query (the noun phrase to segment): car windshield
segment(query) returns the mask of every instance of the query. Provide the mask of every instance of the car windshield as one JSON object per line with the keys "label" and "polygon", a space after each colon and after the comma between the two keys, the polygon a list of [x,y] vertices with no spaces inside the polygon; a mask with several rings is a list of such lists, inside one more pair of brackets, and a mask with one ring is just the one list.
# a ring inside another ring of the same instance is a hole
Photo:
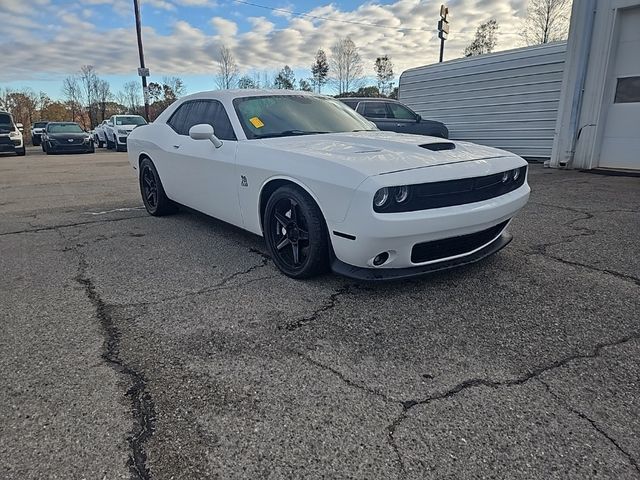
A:
{"label": "car windshield", "polygon": [[0,132],[4,132],[5,133],[9,131],[12,131],[13,129],[12,123],[10,115],[6,114],[0,114]]}
{"label": "car windshield", "polygon": [[368,130],[376,130],[369,122],[347,106],[338,101],[329,98],[306,95],[273,95],[236,98],[233,102],[239,120],[248,139],[255,139],[314,134],[350,132]]}
{"label": "car windshield", "polygon": [[83,133],[82,128],[78,124],[72,123],[66,124],[49,124],[47,128],[48,133],[54,133],[52,134],[61,133]]}
{"label": "car windshield", "polygon": [[144,125],[147,123],[144,119],[143,117],[137,116],[119,116],[121,117],[116,117],[115,120],[116,125]]}
{"label": "car windshield", "polygon": [[44,128],[47,124],[49,122],[36,122],[35,124],[34,122],[33,128]]}

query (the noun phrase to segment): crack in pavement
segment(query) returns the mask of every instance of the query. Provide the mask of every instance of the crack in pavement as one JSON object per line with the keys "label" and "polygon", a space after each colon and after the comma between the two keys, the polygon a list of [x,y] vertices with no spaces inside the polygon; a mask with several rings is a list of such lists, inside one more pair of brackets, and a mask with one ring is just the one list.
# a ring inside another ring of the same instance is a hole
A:
{"label": "crack in pavement", "polygon": [[233,272],[216,283],[198,290],[193,291],[171,296],[165,296],[161,299],[156,301],[134,302],[132,303],[113,305],[119,307],[136,307],[154,305],[158,305],[170,301],[178,300],[200,295],[216,291],[248,285],[255,282],[276,277],[279,275],[272,275],[251,279],[239,284],[227,285],[235,278],[249,274],[259,269],[266,267],[271,258],[267,255],[254,248],[250,248],[249,252],[257,254],[262,257],[262,261],[244,270]]}
{"label": "crack in pavement", "polygon": [[[95,308],[96,316],[104,331],[105,339],[102,357],[106,364],[120,374],[128,377],[131,383],[126,392],[131,401],[134,427],[128,439],[130,452],[127,464],[133,478],[137,480],[150,480],[152,476],[149,468],[146,463],[147,457],[144,446],[155,430],[156,414],[155,406],[152,396],[146,389],[147,384],[144,374],[126,363],[120,356],[120,346],[121,334],[111,314],[111,308],[100,296],[93,281],[87,274],[88,265],[83,253],[76,248],[75,252],[78,256],[78,272],[74,280],[83,287],[86,296]],[[63,235],[58,229],[58,234]]]}
{"label": "crack in pavement", "polygon": [[320,307],[313,311],[311,315],[301,318],[292,323],[289,323],[284,326],[278,326],[279,331],[283,329],[290,331],[294,331],[317,319],[321,314],[330,310],[335,307],[339,298],[344,295],[350,294],[354,285],[347,284],[337,290],[329,296],[328,300]]}
{"label": "crack in pavement", "polygon": [[304,361],[308,363],[332,374],[349,386],[362,391],[371,395],[379,397],[386,402],[391,403],[402,403],[398,400],[390,397],[376,389],[358,383],[352,380],[338,370],[335,369],[330,366],[317,361],[297,350],[289,349],[289,351],[299,357]]}
{"label": "crack in pavement", "polygon": [[437,401],[452,397],[470,388],[481,387],[489,387],[494,388],[518,386],[526,383],[531,380],[536,379],[543,374],[561,367],[573,361],[599,357],[603,349],[621,345],[627,342],[640,339],[640,331],[611,342],[603,342],[594,346],[590,352],[571,355],[546,365],[534,369],[522,376],[507,380],[495,380],[476,378],[464,380],[446,391],[438,393],[421,400],[409,400],[401,402],[403,412],[387,427],[388,433],[388,441],[398,458],[399,466],[399,478],[406,478],[406,468],[395,438],[395,433],[397,429],[407,417],[407,413],[414,407],[428,404]]}
{"label": "crack in pavement", "polygon": [[573,407],[563,398],[552,389],[548,383],[541,379],[536,380],[543,385],[552,397],[554,397],[557,402],[566,409],[589,423],[596,431],[610,442],[618,451],[624,455],[640,476],[640,466],[630,453],[625,450],[618,442],[607,433],[592,419],[582,412]]}
{"label": "crack in pavement", "polygon": [[78,222],[74,223],[32,228],[23,230],[6,232],[0,233],[0,236],[16,235],[20,234],[29,233],[35,233],[45,231],[54,231],[58,230],[62,228],[67,228],[86,225],[93,224],[108,223],[128,220],[132,219],[153,218],[146,215],[142,215],[138,216],[134,216],[112,219],[108,219],[102,220]]}
{"label": "crack in pavement", "polygon": [[583,215],[583,217],[573,219],[561,225],[564,227],[570,228],[577,231],[577,233],[568,235],[563,235],[559,240],[535,245],[530,248],[527,254],[532,255],[540,255],[567,265],[580,267],[597,272],[610,275],[620,279],[640,285],[640,278],[635,276],[622,273],[616,271],[566,259],[549,253],[548,248],[573,242],[576,238],[593,236],[600,232],[586,227],[577,227],[574,224],[580,221],[587,221],[593,219],[597,213],[607,213],[601,212],[592,213],[570,207],[562,207],[550,204],[538,203],[534,204],[562,209]]}

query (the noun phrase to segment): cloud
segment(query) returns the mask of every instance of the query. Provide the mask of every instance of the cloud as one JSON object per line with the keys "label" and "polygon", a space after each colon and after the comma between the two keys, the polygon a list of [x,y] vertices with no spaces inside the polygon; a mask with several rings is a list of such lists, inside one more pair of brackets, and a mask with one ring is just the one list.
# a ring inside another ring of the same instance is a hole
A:
{"label": "cloud", "polygon": [[[145,27],[143,33],[147,65],[154,71],[179,75],[200,74],[216,74],[216,53],[222,43],[230,47],[243,70],[280,69],[285,63],[294,68],[308,69],[317,50],[322,48],[328,51],[338,37],[350,36],[359,48],[367,74],[372,75],[375,58],[383,53],[391,56],[397,75],[406,68],[437,62],[439,43],[437,39],[436,25],[440,0],[397,0],[390,3],[380,4],[372,1],[349,11],[340,10],[335,4],[325,4],[305,13],[311,16],[324,18],[267,16],[263,15],[243,19],[243,24],[250,23],[250,30],[241,29],[228,9],[225,17],[216,16],[199,28],[183,20],[173,21],[168,31]],[[0,71],[0,81],[26,80],[45,74],[70,74],[84,64],[94,64],[101,74],[135,74],[137,59],[135,31],[131,28],[98,29],[98,15],[90,17],[78,10],[64,18],[64,28],[52,27],[46,42],[38,43],[38,57],[26,62],[23,52],[32,50],[36,40],[32,34],[34,25],[12,25],[9,36],[3,34],[3,67]],[[465,46],[472,40],[475,29],[483,22],[495,17],[500,24],[498,49],[519,46],[518,24],[526,8],[526,0],[448,0],[451,16],[451,33],[445,49],[445,58],[459,58]],[[180,8],[212,6],[216,3],[208,0],[141,0],[144,5],[180,14]],[[26,11],[47,8],[48,0],[3,0],[0,4],[0,14],[18,11]],[[112,0],[85,0],[82,5],[110,3],[116,5]],[[104,48],[105,35],[110,38],[108,50]],[[256,9],[256,13],[264,14],[264,9]]]}

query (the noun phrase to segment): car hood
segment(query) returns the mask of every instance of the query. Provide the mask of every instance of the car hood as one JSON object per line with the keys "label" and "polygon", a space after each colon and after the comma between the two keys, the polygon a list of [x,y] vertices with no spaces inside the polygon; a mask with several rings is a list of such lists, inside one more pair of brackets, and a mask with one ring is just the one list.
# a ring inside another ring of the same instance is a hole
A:
{"label": "car hood", "polygon": [[[491,147],[427,136],[378,131],[293,136],[260,140],[265,147],[276,149],[295,154],[309,155],[345,165],[355,169],[368,176],[447,164],[480,160],[514,155],[513,154]],[[454,143],[455,149],[434,151],[427,148],[430,144],[441,144],[444,143]]]}
{"label": "car hood", "polygon": [[117,125],[113,128],[125,130],[129,132],[130,132],[138,126],[136,125]]}

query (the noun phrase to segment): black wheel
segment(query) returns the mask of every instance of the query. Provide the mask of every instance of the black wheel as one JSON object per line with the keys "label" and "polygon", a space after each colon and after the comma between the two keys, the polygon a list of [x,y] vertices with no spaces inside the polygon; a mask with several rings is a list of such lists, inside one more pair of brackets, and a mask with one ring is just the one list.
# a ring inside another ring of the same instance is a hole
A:
{"label": "black wheel", "polygon": [[107,150],[111,150],[113,148],[113,144],[110,141],[108,136],[106,136],[106,146]]}
{"label": "black wheel", "polygon": [[105,145],[103,141],[99,140],[98,141],[98,148],[104,148]]}
{"label": "black wheel", "polygon": [[25,156],[26,154],[26,147],[22,146],[24,147],[20,150],[16,151],[16,155],[19,156]]}
{"label": "black wheel", "polygon": [[148,213],[154,216],[162,216],[171,213],[175,210],[174,204],[167,197],[165,193],[159,176],[153,163],[149,158],[144,158],[140,165],[140,186],[142,198],[146,209]]}
{"label": "black wheel", "polygon": [[263,221],[266,244],[277,267],[286,275],[293,278],[308,278],[322,273],[328,269],[329,249],[325,223],[321,211],[311,197],[303,190],[297,187],[286,185],[273,192],[266,205]]}

